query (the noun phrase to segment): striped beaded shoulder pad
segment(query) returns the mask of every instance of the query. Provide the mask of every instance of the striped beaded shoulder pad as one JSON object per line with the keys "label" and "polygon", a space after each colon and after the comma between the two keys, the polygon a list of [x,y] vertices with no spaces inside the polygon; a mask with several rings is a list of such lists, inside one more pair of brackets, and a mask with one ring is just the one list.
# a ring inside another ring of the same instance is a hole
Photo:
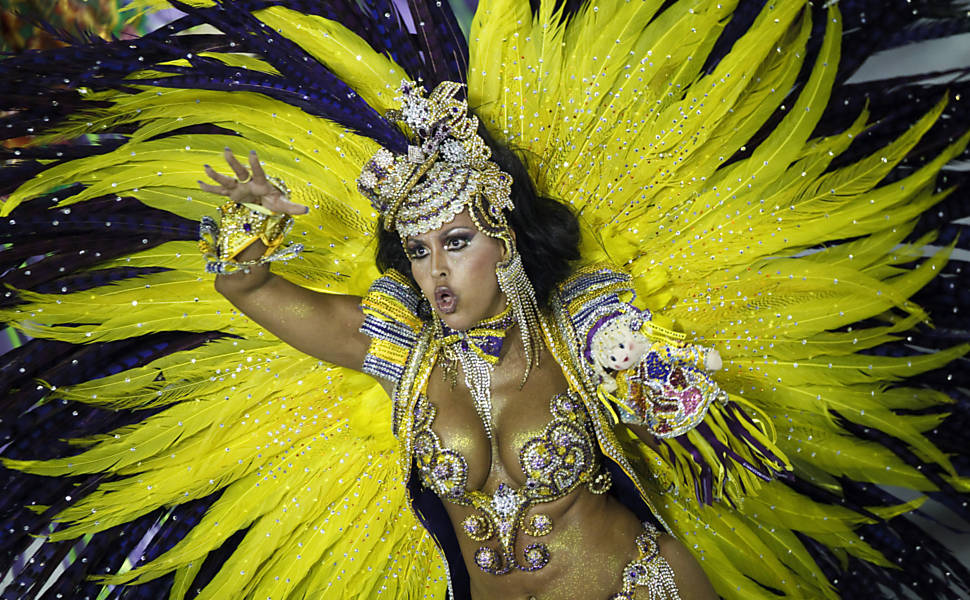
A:
{"label": "striped beaded shoulder pad", "polygon": [[[562,283],[559,288],[560,297],[576,331],[580,333],[586,332],[594,321],[605,313],[609,312],[630,310],[635,293],[630,275],[601,264],[584,267],[578,270]],[[646,319],[650,318],[649,311],[642,311]]]}
{"label": "striped beaded shoulder pad", "polygon": [[[587,333],[596,321],[605,315],[636,310],[631,303],[635,295],[630,275],[603,264],[598,264],[581,268],[559,285],[558,292],[558,299],[565,311],[575,339],[577,358],[589,377],[595,377],[592,366],[584,355]],[[646,321],[651,317],[649,311],[639,311]]]}
{"label": "striped beaded shoulder pad", "polygon": [[365,320],[359,331],[373,338],[363,364],[362,371],[376,377],[391,381],[396,385],[402,377],[409,354],[415,345],[424,323],[418,315],[418,308],[421,297],[404,276],[395,270],[389,270],[372,284],[360,304]]}

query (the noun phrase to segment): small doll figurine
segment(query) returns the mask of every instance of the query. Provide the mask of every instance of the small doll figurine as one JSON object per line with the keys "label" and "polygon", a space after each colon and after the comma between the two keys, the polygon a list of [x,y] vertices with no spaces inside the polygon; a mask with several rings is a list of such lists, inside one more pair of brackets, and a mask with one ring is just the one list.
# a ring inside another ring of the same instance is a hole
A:
{"label": "small doll figurine", "polygon": [[628,310],[607,315],[598,319],[587,334],[587,356],[599,378],[602,391],[610,395],[631,414],[624,415],[624,420],[647,425],[657,437],[665,438],[680,435],[696,426],[703,418],[713,400],[726,401],[727,397],[707,373],[721,369],[722,363],[719,353],[715,350],[671,340],[669,336],[657,336],[660,340],[651,340],[649,336],[654,333],[654,327],[648,322],[649,314],[628,306]]}
{"label": "small doll figurine", "polygon": [[615,413],[621,422],[645,428],[656,438],[656,445],[646,439],[645,456],[649,456],[650,468],[662,494],[676,490],[691,490],[700,504],[709,504],[722,497],[737,505],[762,483],[789,471],[791,466],[785,455],[771,451],[774,433],[757,406],[738,398],[733,399],[712,379],[711,374],[723,366],[718,351],[685,342],[683,334],[665,328],[652,321],[651,312],[637,308],[617,294],[603,294],[588,306],[576,329],[585,334],[584,355],[601,398]]}

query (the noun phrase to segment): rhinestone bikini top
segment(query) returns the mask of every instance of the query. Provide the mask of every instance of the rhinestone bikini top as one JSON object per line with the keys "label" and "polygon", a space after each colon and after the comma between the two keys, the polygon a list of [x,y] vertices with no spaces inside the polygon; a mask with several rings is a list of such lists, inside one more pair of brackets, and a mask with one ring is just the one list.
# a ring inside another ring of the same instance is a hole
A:
{"label": "rhinestone bikini top", "polygon": [[552,519],[545,514],[535,513],[526,520],[526,514],[532,506],[563,498],[584,482],[592,493],[603,494],[610,488],[611,480],[608,472],[602,468],[591,422],[580,398],[573,391],[553,396],[549,407],[553,418],[541,434],[528,440],[519,451],[519,460],[526,477],[525,484],[518,488],[502,483],[492,494],[466,488],[468,469],[464,456],[455,451],[443,447],[440,439],[431,427],[437,410],[423,394],[414,406],[415,457],[422,482],[443,499],[462,506],[472,506],[478,511],[462,520],[462,529],[472,540],[482,542],[497,538],[499,550],[482,545],[474,554],[474,561],[484,572],[499,575],[513,570],[534,571],[543,568],[549,561],[549,553],[545,544],[535,541],[524,548],[525,565],[519,562],[515,552],[515,543],[520,531],[531,537],[538,538],[552,532]]}

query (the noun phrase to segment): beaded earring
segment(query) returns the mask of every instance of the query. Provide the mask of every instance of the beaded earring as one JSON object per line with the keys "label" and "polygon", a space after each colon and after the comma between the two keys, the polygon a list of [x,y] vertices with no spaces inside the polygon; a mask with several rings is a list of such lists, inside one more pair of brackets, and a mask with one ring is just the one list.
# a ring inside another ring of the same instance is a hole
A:
{"label": "beaded earring", "polygon": [[522,380],[524,384],[533,366],[537,365],[541,348],[541,330],[538,305],[534,289],[525,271],[521,256],[511,241],[504,239],[508,253],[508,259],[496,265],[496,273],[499,286],[511,307],[514,318],[519,327],[526,358],[526,367]]}

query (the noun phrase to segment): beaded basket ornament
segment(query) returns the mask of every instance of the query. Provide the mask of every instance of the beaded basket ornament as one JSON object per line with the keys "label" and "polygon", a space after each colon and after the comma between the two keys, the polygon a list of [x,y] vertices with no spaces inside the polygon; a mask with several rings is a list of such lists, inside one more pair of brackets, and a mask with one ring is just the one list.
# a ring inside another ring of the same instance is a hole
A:
{"label": "beaded basket ornament", "polygon": [[384,226],[388,231],[396,230],[402,239],[436,229],[467,208],[477,227],[487,235],[510,242],[507,223],[503,210],[514,210],[511,195],[512,178],[489,159],[492,153],[477,132],[478,119],[468,114],[467,102],[456,98],[463,86],[454,82],[442,82],[426,98],[422,87],[410,81],[403,81],[400,90],[401,109],[385,113],[388,120],[406,125],[415,143],[409,146],[407,154],[397,155],[383,147],[366,163],[358,180],[358,188],[384,218]]}
{"label": "beaded basket ornament", "polygon": [[[248,272],[250,267],[271,262],[286,261],[298,255],[304,249],[302,244],[283,245],[284,240],[293,223],[292,216],[273,212],[259,205],[251,204],[240,204],[230,201],[220,206],[220,220],[218,224],[212,217],[204,216],[201,221],[199,247],[206,261],[206,272],[220,274],[231,274],[239,271]],[[248,261],[238,261],[235,257],[258,240],[267,245],[262,257]],[[284,194],[287,190],[283,183],[274,181],[278,187],[283,186]]]}

